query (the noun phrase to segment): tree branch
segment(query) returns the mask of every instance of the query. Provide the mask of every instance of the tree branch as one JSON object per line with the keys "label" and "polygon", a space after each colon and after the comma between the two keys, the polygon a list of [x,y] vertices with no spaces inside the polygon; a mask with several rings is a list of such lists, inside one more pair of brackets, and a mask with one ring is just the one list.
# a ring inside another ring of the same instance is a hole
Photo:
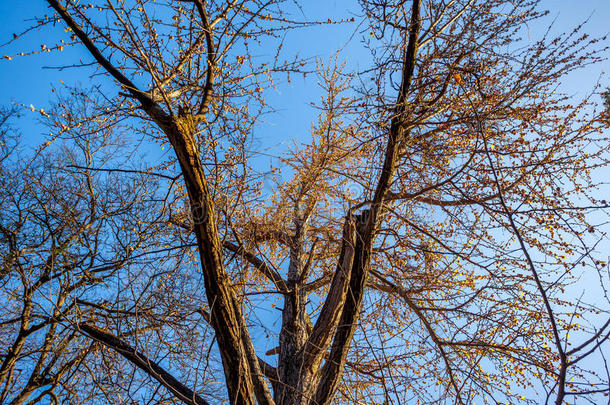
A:
{"label": "tree branch", "polygon": [[278,272],[269,266],[263,261],[251,252],[246,251],[244,247],[225,241],[223,243],[223,247],[230,251],[239,255],[255,266],[257,270],[275,284],[279,291],[284,294],[288,293],[289,290],[284,280]]}
{"label": "tree branch", "polygon": [[161,108],[147,93],[138,89],[136,85],[118,70],[101,52],[96,46],[92,40],[83,30],[62,5],[56,0],[47,0],[48,4],[58,13],[61,18],[75,34],[99,64],[116,80],[132,94],[141,104],[143,109],[164,129],[169,123],[168,116]]}
{"label": "tree branch", "polygon": [[305,357],[305,364],[309,365],[313,362],[315,365],[321,358],[323,353],[325,353],[342,313],[348,290],[354,258],[354,251],[356,242],[355,237],[355,229],[352,217],[349,214],[345,219],[341,250],[336,270],[326,299],[311,333],[305,345],[306,354]]}
{"label": "tree branch", "polygon": [[199,405],[209,405],[209,403],[202,398],[196,393],[185,386],[164,369],[155,362],[149,359],[143,354],[139,352],[123,341],[111,334],[95,326],[81,322],[77,327],[91,338],[101,343],[117,352],[157,381],[175,395],[186,404]]}

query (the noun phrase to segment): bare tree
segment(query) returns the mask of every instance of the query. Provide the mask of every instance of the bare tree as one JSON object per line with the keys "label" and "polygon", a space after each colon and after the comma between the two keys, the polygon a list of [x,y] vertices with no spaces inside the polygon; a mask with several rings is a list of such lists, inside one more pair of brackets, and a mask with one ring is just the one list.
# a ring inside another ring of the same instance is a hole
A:
{"label": "bare tree", "polygon": [[[103,210],[120,223],[139,224],[131,237],[104,227],[92,227],[100,239],[112,234],[113,248],[88,249],[92,264],[108,251],[105,276],[117,284],[109,292],[130,307],[85,298],[58,304],[62,289],[48,294],[58,312],[49,317],[85,346],[73,351],[52,350],[64,361],[78,362],[96,347],[111,351],[104,369],[82,375],[83,381],[131,364],[140,376],[122,381],[110,378],[99,391],[121,402],[120,392],[202,405],[218,397],[212,386],[201,382],[214,371],[207,365],[217,355],[221,360],[227,399],[232,404],[426,403],[571,402],[572,396],[594,401],[609,392],[604,369],[587,362],[602,359],[609,332],[608,301],[605,288],[607,265],[595,250],[603,232],[593,212],[602,214],[607,202],[596,198],[596,170],[607,165],[606,117],[590,100],[572,101],[556,89],[569,72],[603,60],[606,49],[585,35],[583,26],[553,38],[549,32],[536,43],[518,39],[524,30],[544,16],[536,1],[466,0],[359,1],[371,62],[367,70],[349,73],[339,62],[319,63],[317,70],[324,95],[309,144],[294,147],[283,158],[283,178],[269,197],[260,191],[262,170],[252,160],[251,133],[267,110],[264,94],[275,76],[303,70],[306,62],[256,58],[256,47],[266,48],[285,31],[318,23],[291,19],[292,4],[280,0],[258,1],[101,1],[86,5],[70,0],[46,0],[56,14],[40,24],[62,23],[73,41],[85,46],[101,74],[94,114],[84,109],[69,116],[60,109],[50,114],[60,132],[72,134],[83,121],[118,133],[124,127],[140,140],[127,149],[136,154],[169,142],[174,155],[149,167],[124,169],[85,162],[68,165],[87,186],[93,174],[126,179],[138,173],[140,191],[113,194],[118,212]],[[77,230],[98,217],[83,211],[82,216],[48,213],[49,220]],[[9,272],[18,274],[10,239],[12,228],[4,226]],[[580,280],[596,279],[599,295],[579,297]],[[90,211],[100,205],[90,192],[79,193]],[[87,271],[64,262],[66,279]],[[145,285],[163,274],[172,288]],[[156,262],[162,249],[173,250],[171,259]],[[18,311],[24,321],[28,298],[25,292]],[[129,264],[139,249],[148,263]],[[64,315],[71,304],[80,311],[78,318]],[[135,203],[152,193],[153,205]],[[79,236],[78,249],[86,249],[89,239]],[[210,354],[208,333],[213,333],[215,354]],[[276,329],[274,323],[274,307],[282,312]],[[13,351],[3,359],[9,368]],[[69,370],[83,370],[70,362]]]}
{"label": "bare tree", "polygon": [[[165,231],[159,220],[171,202],[167,197],[168,187],[150,177],[155,172],[131,170],[124,159],[133,158],[134,154],[125,154],[126,138],[116,135],[117,124],[105,113],[100,117],[91,100],[83,99],[85,92],[75,90],[58,103],[47,123],[57,133],[54,139],[31,153],[26,152],[15,128],[17,111],[8,111],[3,115],[2,162],[0,167],[2,178],[2,220],[0,224],[2,269],[1,290],[3,306],[0,327],[2,342],[0,377],[0,402],[17,404],[44,401],[58,402],[60,397],[69,397],[72,403],[87,403],[97,398],[112,402],[140,394],[144,397],[163,398],[167,393],[142,394],[138,375],[131,379],[132,388],[117,389],[131,372],[114,353],[104,350],[104,339],[98,336],[117,326],[123,333],[114,337],[129,346],[135,338],[140,341],[130,349],[144,350],[147,340],[164,329],[171,329],[173,335],[186,341],[194,335],[209,343],[212,337],[196,329],[201,316],[193,309],[190,313],[168,305],[180,291],[171,287],[174,282],[189,283],[189,278],[176,276],[182,247],[170,232]],[[172,346],[171,340],[161,346]]]}

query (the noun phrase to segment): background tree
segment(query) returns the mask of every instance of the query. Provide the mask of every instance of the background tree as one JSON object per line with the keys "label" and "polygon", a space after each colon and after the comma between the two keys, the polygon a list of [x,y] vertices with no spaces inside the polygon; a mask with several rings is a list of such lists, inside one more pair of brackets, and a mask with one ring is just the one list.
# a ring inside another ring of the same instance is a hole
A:
{"label": "background tree", "polygon": [[[135,156],[122,152],[128,140],[115,134],[121,129],[106,111],[100,115],[93,100],[87,99],[84,92],[75,89],[56,105],[46,124],[55,132],[55,141],[46,143],[30,155],[20,149],[20,137],[15,129],[19,119],[15,110],[4,112],[2,124],[1,200],[3,213],[0,224],[1,294],[3,305],[0,326],[2,345],[0,373],[0,402],[14,404],[44,402],[59,403],[60,398],[70,398],[70,403],[110,402],[121,403],[132,397],[166,400],[167,393],[141,392],[149,377],[132,373],[118,354],[107,350],[95,340],[82,336],[92,323],[104,328],[120,328],[123,333],[118,337],[126,341],[138,339],[138,347],[146,347],[146,342],[163,329],[171,328],[172,339],[209,341],[212,337],[198,326],[199,313],[179,311],[169,305],[179,294],[182,299],[189,295],[179,292],[191,282],[185,275],[175,275],[179,262],[174,253],[185,247],[178,243],[168,243],[175,237],[161,226],[158,219],[166,211],[168,189],[154,180],[155,172],[131,170],[125,161]],[[174,345],[170,338],[155,344],[156,350]],[[206,353],[197,353],[197,357],[203,362]]]}
{"label": "background tree", "polygon": [[[605,49],[584,34],[584,27],[531,43],[518,39],[525,29],[543,16],[536,1],[359,1],[371,62],[363,71],[351,73],[339,63],[318,63],[319,81],[325,93],[309,144],[295,146],[283,158],[282,179],[270,197],[260,192],[261,172],[251,149],[252,132],[267,109],[264,94],[274,76],[305,68],[302,61],[284,62],[281,53],[267,61],[254,56],[287,30],[312,24],[292,20],[292,5],[279,1],[102,1],[87,5],[71,1],[47,0],[56,14],[40,24],[63,22],[73,41],[85,46],[97,66],[100,98],[94,104],[105,129],[125,128],[141,141],[122,151],[141,154],[156,143],[169,143],[176,157],[138,170],[143,186],[156,185],[160,202],[129,213],[125,220],[147,223],[145,238],[133,240],[112,232],[126,253],[140,248],[137,240],[175,250],[171,261],[157,261],[155,252],[145,251],[154,268],[139,264],[137,275],[123,262],[107,276],[117,283],[111,294],[126,297],[120,283],[143,285],[168,273],[174,285],[144,302],[131,291],[129,311],[87,300],[97,316],[57,321],[84,342],[96,342],[116,355],[101,374],[107,378],[127,362],[141,370],[133,381],[109,380],[103,391],[115,395],[147,375],[179,401],[200,404],[215,393],[200,381],[207,372],[208,340],[188,334],[187,330],[212,331],[223,369],[229,403],[295,404],[437,402],[568,402],[575,396],[593,401],[608,392],[608,380],[587,359],[601,358],[608,335],[607,296],[578,297],[579,282],[595,276],[603,293],[606,263],[594,252],[600,235],[591,212],[608,204],[595,198],[595,170],[606,165],[607,141],[600,135],[605,121],[590,101],[575,102],[557,91],[557,84],[573,70],[603,60]],[[134,174],[87,164],[76,165],[87,173]],[[158,395],[153,381],[144,379],[139,395]],[[277,329],[265,311],[277,307],[282,311]],[[72,117],[59,112],[52,114],[61,129]],[[133,332],[121,319],[148,324]],[[84,110],[77,117],[90,123],[91,112]],[[120,193],[118,206],[131,206]]]}

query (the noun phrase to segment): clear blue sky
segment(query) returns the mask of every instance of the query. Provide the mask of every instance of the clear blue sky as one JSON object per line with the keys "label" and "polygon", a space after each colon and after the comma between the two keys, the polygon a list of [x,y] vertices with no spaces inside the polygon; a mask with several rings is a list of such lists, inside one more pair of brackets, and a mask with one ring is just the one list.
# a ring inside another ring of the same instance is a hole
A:
{"label": "clear blue sky", "polygon": [[[52,69],[43,69],[44,66],[58,66],[72,64],[79,60],[90,61],[89,57],[82,47],[62,51],[15,58],[11,60],[0,59],[0,77],[1,83],[0,106],[14,102],[47,109],[52,96],[50,89],[62,80],[68,85],[79,84],[87,85],[90,80],[83,69],[71,69],[60,71]],[[315,117],[315,111],[309,106],[309,102],[319,100],[312,76],[305,80],[301,77],[295,77],[291,84],[280,86],[279,91],[269,100],[281,113],[269,119],[270,132],[277,136],[284,134],[298,138],[308,135],[311,120]],[[542,5],[551,11],[551,16],[546,21],[556,18],[556,31],[566,31],[590,17],[587,32],[600,35],[610,32],[610,0],[544,0]],[[303,56],[316,56],[327,58],[347,41],[350,30],[345,26],[325,26],[292,33],[287,39],[290,46],[298,48]],[[51,13],[44,0],[29,0],[17,3],[8,1],[0,1],[0,44],[4,44],[12,38],[14,33],[18,34],[32,24],[34,18]],[[11,44],[0,47],[0,55],[13,55],[19,52],[39,50],[42,44],[50,44],[64,37],[63,29],[59,28],[29,33]],[[306,18],[346,18],[345,5],[353,4],[352,0],[347,1],[331,0],[309,0],[303,2]],[[583,93],[595,83],[604,67],[597,66],[573,75],[563,84],[570,93]],[[35,113],[28,113],[22,123],[24,133],[32,144],[42,140],[39,126],[34,125],[39,115]],[[532,40],[539,38],[541,26],[533,26],[530,33]],[[610,85],[610,77],[602,80]],[[351,61],[359,59],[352,57]]]}

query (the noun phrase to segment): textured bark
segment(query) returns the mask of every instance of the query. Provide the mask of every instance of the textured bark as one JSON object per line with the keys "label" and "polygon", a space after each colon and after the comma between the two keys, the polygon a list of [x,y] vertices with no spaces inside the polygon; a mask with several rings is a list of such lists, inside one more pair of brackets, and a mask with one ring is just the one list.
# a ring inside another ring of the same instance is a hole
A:
{"label": "textured bark", "polygon": [[401,87],[397,99],[394,115],[391,122],[383,165],[370,209],[363,211],[361,215],[356,217],[356,243],[348,293],[343,309],[338,327],[333,340],[329,357],[321,372],[321,378],[312,404],[321,405],[331,404],[335,393],[338,387],[347,358],[349,349],[359,317],[371,259],[373,239],[382,217],[384,205],[399,163],[399,153],[400,145],[409,132],[405,125],[405,117],[407,97],[414,74],[421,23],[420,11],[421,7],[421,0],[414,0],[412,6],[407,48],[404,55]]}
{"label": "textured bark", "polygon": [[166,132],[178,158],[190,200],[195,233],[203,271],[207,297],[210,308],[211,322],[216,334],[221,355],[231,402],[237,404],[272,403],[271,395],[264,379],[254,352],[253,346],[247,331],[240,306],[227,273],[223,268],[221,244],[218,235],[214,209],[194,138],[195,124],[190,116],[177,117],[175,130]]}
{"label": "textured bark", "polygon": [[356,328],[361,309],[371,252],[370,241],[365,237],[370,225],[370,211],[366,210],[360,215],[356,217],[356,242],[347,295],[337,330],[331,347],[330,354],[321,371],[321,379],[316,391],[315,398],[310,404],[323,405],[330,404],[338,387],[347,358],[348,351]]}
{"label": "textured bark", "polygon": [[314,327],[312,333],[307,342],[305,347],[306,353],[305,362],[309,368],[317,369],[330,344],[333,334],[335,331],[340,318],[347,295],[351,274],[352,267],[354,260],[354,253],[356,242],[355,237],[355,227],[353,218],[350,214],[345,220],[341,250],[336,270],[327,296]]}
{"label": "textured bark", "polygon": [[287,278],[287,283],[289,291],[284,297],[284,307],[282,313],[282,326],[279,339],[278,375],[279,380],[274,391],[274,399],[277,404],[303,404],[303,398],[310,390],[309,386],[312,382],[311,370],[304,369],[304,361],[303,348],[310,332],[310,322],[306,311],[307,293],[302,287],[300,280],[304,264],[304,254],[302,248],[304,241],[305,225],[302,221],[295,224],[295,234],[292,238],[290,260]]}

